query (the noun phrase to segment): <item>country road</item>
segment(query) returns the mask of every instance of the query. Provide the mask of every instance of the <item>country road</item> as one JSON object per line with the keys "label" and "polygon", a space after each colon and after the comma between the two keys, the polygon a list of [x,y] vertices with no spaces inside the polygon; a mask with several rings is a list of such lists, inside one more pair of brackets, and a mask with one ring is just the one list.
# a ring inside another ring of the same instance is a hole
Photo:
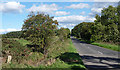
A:
{"label": "country road", "polygon": [[81,57],[83,62],[88,69],[92,68],[96,68],[102,70],[100,68],[105,68],[103,70],[109,68],[114,68],[119,69],[120,67],[120,63],[119,65],[120,61],[120,58],[117,57],[119,56],[118,53],[120,53],[120,52],[113,51],[108,49],[96,46],[82,42],[77,39],[76,39],[72,37],[71,38],[71,39],[78,52]]}

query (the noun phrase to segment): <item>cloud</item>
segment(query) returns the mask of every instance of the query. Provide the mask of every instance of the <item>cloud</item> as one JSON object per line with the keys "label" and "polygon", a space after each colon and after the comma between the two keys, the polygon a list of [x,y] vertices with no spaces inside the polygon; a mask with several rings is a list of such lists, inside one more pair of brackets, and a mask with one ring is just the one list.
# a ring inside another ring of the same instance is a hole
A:
{"label": "cloud", "polygon": [[84,21],[88,22],[92,22],[96,19],[94,18],[92,18],[87,16],[83,17],[85,16],[73,15],[71,16],[67,16],[59,17],[55,17],[54,20],[56,20],[61,23],[69,23],[80,22],[78,23],[82,22],[86,22]]}
{"label": "cloud", "polygon": [[74,28],[73,27],[77,25],[78,24],[80,23],[59,23],[59,26],[57,27],[61,28],[61,27],[65,28],[69,28],[70,30]]}
{"label": "cloud", "polygon": [[88,14],[91,16],[95,16],[96,14],[101,15],[101,10],[102,12],[103,8],[92,8],[91,11],[92,12]]}
{"label": "cloud", "polygon": [[89,8],[89,5],[84,3],[81,3],[77,4],[73,4],[69,6],[66,6],[66,8],[79,9],[85,8]]}
{"label": "cloud", "polygon": [[79,14],[81,15],[85,15],[85,11],[84,11]]}
{"label": "cloud", "polygon": [[17,29],[10,28],[6,29],[0,29],[0,34],[9,32],[14,31],[20,31],[22,29]]}
{"label": "cloud", "polygon": [[78,24],[70,23],[72,24],[68,23],[70,24],[65,24],[59,23],[59,26],[66,28],[70,27],[74,27],[76,25]]}
{"label": "cloud", "polygon": [[102,8],[105,7],[106,8],[110,5],[114,6],[114,7],[118,5],[118,3],[116,2],[95,2],[92,7],[98,8]]}
{"label": "cloud", "polygon": [[95,13],[101,13],[101,10],[104,8],[92,8],[91,11]]}
{"label": "cloud", "polygon": [[70,12],[60,11],[58,11],[56,12],[55,13],[56,16],[66,15],[70,14]]}
{"label": "cloud", "polygon": [[57,11],[59,9],[57,5],[55,4],[47,5],[49,4],[41,4],[38,6],[34,5],[30,8],[26,10],[28,11],[32,12],[30,11],[37,12],[41,12],[50,13],[54,11]]}
{"label": "cloud", "polygon": [[10,13],[21,13],[23,8],[26,6],[24,5],[23,5],[18,2],[8,2],[6,3],[0,3],[0,10],[1,12]]}
{"label": "cloud", "polygon": [[101,10],[103,10],[104,6],[106,8],[110,5],[114,6],[114,7],[118,5],[116,2],[98,2],[100,3],[96,2],[95,2],[92,7],[91,10],[92,11],[88,14],[91,16],[95,16],[96,14],[101,15]]}

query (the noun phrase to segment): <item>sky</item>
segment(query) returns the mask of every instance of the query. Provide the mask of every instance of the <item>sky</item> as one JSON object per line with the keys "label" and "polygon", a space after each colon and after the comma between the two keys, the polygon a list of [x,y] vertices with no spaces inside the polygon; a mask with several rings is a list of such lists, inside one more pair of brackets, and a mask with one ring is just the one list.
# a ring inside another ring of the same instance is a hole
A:
{"label": "sky", "polygon": [[111,2],[114,0],[108,0],[110,1],[104,0],[104,2],[100,2],[97,0],[89,0],[91,1],[85,0],[87,1],[83,0],[79,1],[80,0],[70,0],[69,2],[65,0],[64,0],[60,2],[54,1],[54,0],[50,2],[49,1],[49,0],[42,2],[44,1],[39,1],[35,0],[37,1],[30,0],[28,1],[26,0],[26,2],[22,0],[17,1],[15,0],[8,1],[8,0],[5,1],[1,1],[0,4],[0,34],[1,34],[13,31],[20,31],[22,27],[23,23],[24,25],[24,20],[28,18],[27,16],[31,11],[36,12],[43,12],[50,15],[50,16],[54,16],[54,19],[52,20],[57,20],[59,23],[58,27],[60,28],[61,27],[72,29],[74,26],[82,22],[93,22],[95,19],[95,14],[97,14],[101,15],[101,10],[105,7],[106,9],[109,5],[116,6],[117,6],[119,0],[115,0],[113,1],[115,2]]}

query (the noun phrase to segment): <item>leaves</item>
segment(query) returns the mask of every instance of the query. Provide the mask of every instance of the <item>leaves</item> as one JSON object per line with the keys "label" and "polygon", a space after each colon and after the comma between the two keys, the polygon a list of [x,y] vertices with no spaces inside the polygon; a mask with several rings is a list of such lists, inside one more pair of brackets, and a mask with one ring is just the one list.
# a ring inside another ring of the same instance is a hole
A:
{"label": "leaves", "polygon": [[72,29],[72,35],[73,35],[79,38],[89,41],[97,41],[99,40],[109,42],[119,42],[120,40],[119,41],[120,35],[120,20],[117,19],[120,19],[120,15],[119,13],[120,9],[120,5],[118,5],[118,7],[109,6],[108,8],[104,8],[101,13],[101,16],[100,16],[96,14],[95,18],[97,19],[92,23],[88,22],[83,22],[79,24]]}
{"label": "leaves", "polygon": [[50,43],[50,41],[48,41],[51,37],[56,35],[55,32],[55,31],[57,28],[56,24],[57,26],[58,24],[57,20],[53,21],[53,17],[51,17],[48,15],[37,13],[36,15],[32,12],[33,13],[29,15],[28,19],[26,19],[22,28],[22,30],[24,33],[23,34],[24,38],[31,41],[33,45],[39,45],[38,49],[39,48],[44,48],[45,49]]}

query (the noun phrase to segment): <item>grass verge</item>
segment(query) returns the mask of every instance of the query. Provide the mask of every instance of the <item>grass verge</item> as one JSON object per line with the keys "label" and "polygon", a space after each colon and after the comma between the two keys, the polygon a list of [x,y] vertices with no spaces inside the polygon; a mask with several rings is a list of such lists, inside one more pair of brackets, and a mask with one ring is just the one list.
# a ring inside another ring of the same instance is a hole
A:
{"label": "grass verge", "polygon": [[[11,64],[5,63],[3,64],[3,68],[51,68],[49,69],[54,68],[54,69],[61,68],[63,69],[66,68],[70,70],[78,69],[85,70],[85,67],[81,59],[81,58],[77,52],[73,44],[72,43],[71,39],[67,39],[63,41],[58,40],[56,39],[57,41],[53,44],[50,46],[48,56],[44,59],[45,60],[41,62],[38,60],[42,59],[43,55],[42,53],[38,52],[31,52],[27,57],[25,56],[24,60],[23,60],[19,63],[16,61],[9,63]],[[21,48],[25,47],[27,47],[25,46],[31,42],[26,41],[28,40],[20,39],[16,39],[10,43],[14,43],[11,45],[16,47],[20,46]],[[5,40],[5,42],[3,43],[4,45],[2,46],[6,46],[6,43],[7,41],[9,45],[9,40]],[[16,52],[17,50],[19,51],[21,50],[18,50],[17,48]],[[21,57],[21,55],[18,56]],[[21,47],[20,45],[21,43]],[[37,64],[39,65],[36,65]]]}
{"label": "grass verge", "polygon": [[78,39],[81,41],[86,42],[86,43],[94,45],[105,48],[115,51],[120,51],[120,45],[112,44],[104,42],[93,42],[85,40],[81,40],[82,39],[76,38]]}
{"label": "grass verge", "polygon": [[49,55],[52,55],[48,57],[55,58],[56,59],[55,63],[54,63],[51,65],[45,66],[41,65],[38,67],[43,68],[66,68],[70,70],[78,69],[83,70],[85,70],[85,67],[81,59],[81,58],[77,52],[71,40],[72,39],[69,39],[67,40],[62,43],[61,42],[61,46],[59,42],[58,41],[59,45],[57,44],[52,47],[54,47],[54,51],[49,53]]}
{"label": "grass verge", "polygon": [[95,42],[91,43],[90,44],[99,46],[105,48],[110,49],[116,51],[120,51],[120,46],[118,45],[114,45],[106,43],[103,43],[99,42],[101,43]]}

